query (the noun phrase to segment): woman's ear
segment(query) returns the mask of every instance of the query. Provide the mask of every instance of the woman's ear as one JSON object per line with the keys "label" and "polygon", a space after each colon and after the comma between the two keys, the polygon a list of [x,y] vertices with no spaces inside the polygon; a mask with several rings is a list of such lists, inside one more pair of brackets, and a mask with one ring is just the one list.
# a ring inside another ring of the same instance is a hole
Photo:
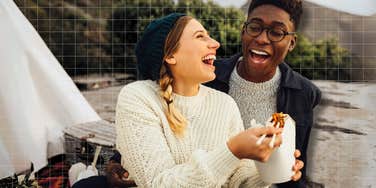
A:
{"label": "woman's ear", "polygon": [[168,64],[172,65],[176,64],[176,60],[175,57],[171,56],[169,58],[168,56],[165,60]]}

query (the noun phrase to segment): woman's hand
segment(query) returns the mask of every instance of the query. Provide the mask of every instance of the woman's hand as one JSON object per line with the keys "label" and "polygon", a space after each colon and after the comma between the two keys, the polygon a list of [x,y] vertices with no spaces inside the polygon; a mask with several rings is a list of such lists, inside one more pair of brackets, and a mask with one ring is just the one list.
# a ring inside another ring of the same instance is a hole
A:
{"label": "woman's hand", "polygon": [[299,150],[295,150],[294,155],[296,159],[295,161],[295,165],[293,166],[293,170],[295,173],[292,177],[291,179],[294,181],[297,181],[301,178],[302,174],[300,170],[304,167],[304,162],[300,160],[297,159],[301,154]]}
{"label": "woman's hand", "polygon": [[[258,160],[256,161],[266,162],[269,158],[274,148],[280,146],[282,142],[282,138],[280,133],[282,132],[282,128],[266,127],[259,127],[255,128],[250,128],[246,130],[231,138],[227,143],[230,150],[237,158],[242,159],[246,158],[247,159]],[[256,143],[259,137],[264,134],[268,135],[259,146]],[[274,147],[272,148],[269,147],[269,143],[271,142],[272,136],[274,134],[276,134],[276,138],[274,143]]]}

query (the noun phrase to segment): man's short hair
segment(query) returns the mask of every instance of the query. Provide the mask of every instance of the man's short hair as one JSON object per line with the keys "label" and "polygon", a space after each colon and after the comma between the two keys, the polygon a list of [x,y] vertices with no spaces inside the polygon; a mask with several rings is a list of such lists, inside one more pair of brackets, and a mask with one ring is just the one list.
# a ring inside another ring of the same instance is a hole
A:
{"label": "man's short hair", "polygon": [[295,30],[297,30],[299,25],[300,19],[303,11],[302,6],[302,0],[252,0],[249,6],[248,11],[248,15],[256,8],[259,6],[268,4],[273,5],[284,10],[285,11],[290,15],[290,19],[294,24]]}

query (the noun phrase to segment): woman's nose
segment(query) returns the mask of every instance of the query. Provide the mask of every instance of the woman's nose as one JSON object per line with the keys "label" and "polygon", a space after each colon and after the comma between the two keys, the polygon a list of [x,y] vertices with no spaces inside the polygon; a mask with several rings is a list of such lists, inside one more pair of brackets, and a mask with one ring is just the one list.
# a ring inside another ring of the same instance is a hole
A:
{"label": "woman's nose", "polygon": [[219,48],[220,47],[220,43],[215,40],[216,39],[210,38],[211,40],[209,42],[209,48],[214,48],[215,50]]}

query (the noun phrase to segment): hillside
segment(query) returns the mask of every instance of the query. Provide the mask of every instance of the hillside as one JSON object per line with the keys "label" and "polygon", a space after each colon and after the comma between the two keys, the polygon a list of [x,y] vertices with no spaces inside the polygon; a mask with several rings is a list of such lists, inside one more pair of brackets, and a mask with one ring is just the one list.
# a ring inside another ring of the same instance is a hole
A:
{"label": "hillside", "polygon": [[[130,66],[125,61],[118,61],[128,55],[122,49],[131,45],[119,43],[116,38],[113,38],[114,31],[107,27],[112,13],[123,0],[66,0],[62,1],[58,0],[14,0],[42,37],[51,50],[70,76],[92,74],[90,73],[108,74],[130,72],[134,71],[134,67]],[[368,17],[356,16],[341,12],[336,11],[307,2],[304,3],[304,15],[302,21],[301,33],[317,43],[320,40],[332,37],[337,38],[342,46],[351,51],[351,55],[352,66],[350,70],[352,81],[376,81],[376,15]],[[248,3],[242,6],[244,13],[248,7]],[[118,33],[124,31],[115,31]]]}

